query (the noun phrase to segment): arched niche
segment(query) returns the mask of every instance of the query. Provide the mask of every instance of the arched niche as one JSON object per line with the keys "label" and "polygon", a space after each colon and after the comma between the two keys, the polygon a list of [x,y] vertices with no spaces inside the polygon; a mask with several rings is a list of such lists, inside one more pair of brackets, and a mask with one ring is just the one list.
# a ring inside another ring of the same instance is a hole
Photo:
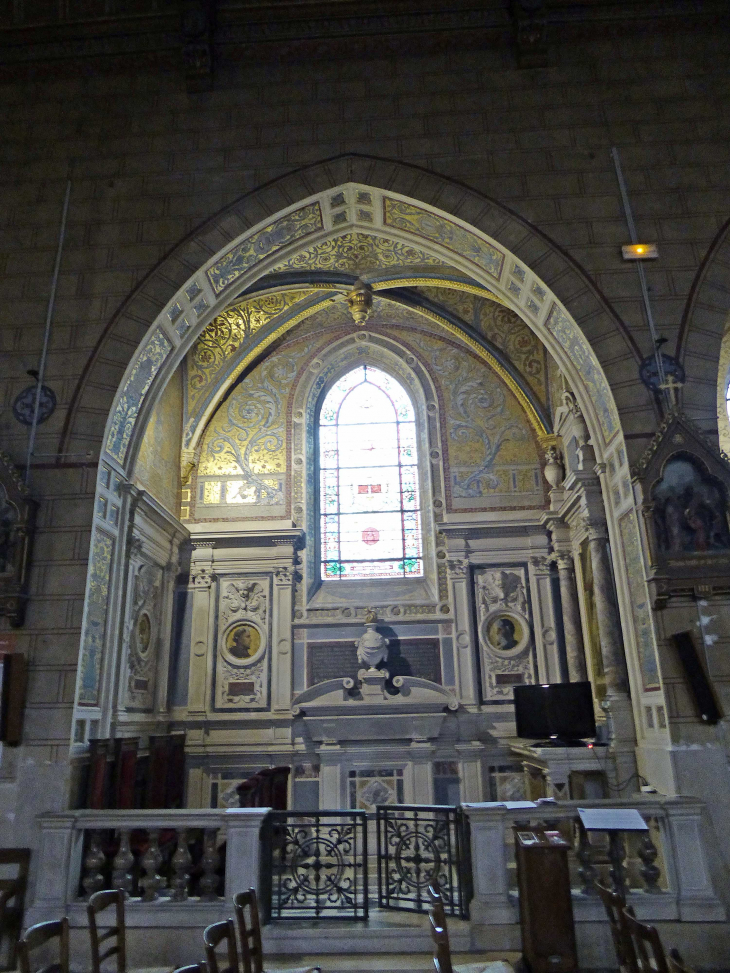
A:
{"label": "arched niche", "polygon": [[[118,524],[95,525],[90,561],[90,579],[79,669],[77,710],[83,707],[88,719],[103,719],[113,687],[113,668],[104,648],[116,638],[120,619],[111,581],[128,556],[125,533],[136,499],[128,484],[154,404],[186,354],[211,321],[283,265],[291,264],[292,286],[312,285],[313,295],[257,335],[206,406],[200,426],[238,376],[318,306],[341,301],[353,280],[331,276],[304,281],[297,274],[296,260],[306,249],[334,247],[345,232],[353,232],[424,253],[438,270],[422,278],[446,286],[472,288],[509,308],[538,336],[565,375],[584,414],[598,464],[627,465],[621,415],[632,425],[652,422],[652,402],[623,380],[628,363],[636,361],[636,350],[619,321],[581,272],[537,231],[505,209],[469,191],[403,166],[347,159],[291,177],[233,207],[179,247],[126,303],[100,344],[70,411],[64,438],[66,447],[99,434],[84,428],[89,415],[84,401],[98,365],[114,347],[115,332],[140,340],[115,393],[103,433],[99,494],[120,502]],[[459,322],[443,318],[442,327],[456,335],[515,387],[538,435],[550,432],[548,422],[498,354]],[[621,530],[609,515],[609,531],[617,551],[637,538],[635,520],[626,495],[607,486],[603,492],[610,516],[612,505],[625,506]],[[401,287],[422,281],[396,273],[373,279],[372,289],[397,304]],[[631,598],[627,589],[621,598],[627,645],[632,643]],[[610,335],[612,353],[603,366],[588,337],[601,349]],[[438,316],[422,302],[419,311],[435,320]],[[626,572],[618,571],[619,587],[627,585]],[[612,382],[620,389],[620,403],[613,397]]]}

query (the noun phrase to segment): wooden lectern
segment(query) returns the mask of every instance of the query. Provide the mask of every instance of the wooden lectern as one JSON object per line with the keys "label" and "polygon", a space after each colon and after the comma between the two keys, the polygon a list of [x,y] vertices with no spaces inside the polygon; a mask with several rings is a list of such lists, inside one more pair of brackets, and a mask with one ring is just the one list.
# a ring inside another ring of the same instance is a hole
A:
{"label": "wooden lectern", "polygon": [[578,967],[568,862],[568,845],[557,831],[532,830],[527,826],[514,826],[515,848],[519,894],[520,918],[524,959],[531,973],[573,973]]}

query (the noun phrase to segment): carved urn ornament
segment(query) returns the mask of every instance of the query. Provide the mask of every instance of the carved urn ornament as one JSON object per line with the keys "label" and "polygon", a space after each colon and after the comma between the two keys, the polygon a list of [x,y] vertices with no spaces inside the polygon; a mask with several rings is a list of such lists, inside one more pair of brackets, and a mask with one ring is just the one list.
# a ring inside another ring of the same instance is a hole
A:
{"label": "carved urn ornament", "polygon": [[355,324],[359,326],[364,325],[372,309],[373,301],[373,292],[371,286],[358,278],[355,282],[352,289],[346,296],[346,300]]}
{"label": "carved urn ornament", "polygon": [[365,632],[355,643],[358,661],[362,665],[374,670],[381,662],[387,662],[389,641],[376,631],[377,616],[375,610],[368,608],[365,618]]}

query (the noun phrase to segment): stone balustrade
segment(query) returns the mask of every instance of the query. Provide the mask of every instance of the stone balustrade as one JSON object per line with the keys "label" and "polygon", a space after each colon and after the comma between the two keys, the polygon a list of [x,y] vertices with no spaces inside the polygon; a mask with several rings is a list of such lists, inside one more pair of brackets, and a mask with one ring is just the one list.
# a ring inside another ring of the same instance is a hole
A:
{"label": "stone balustrade", "polygon": [[268,807],[222,810],[83,810],[39,816],[40,835],[35,900],[26,918],[28,924],[64,914],[83,925],[86,898],[101,888],[123,888],[128,894],[127,925],[179,925],[194,909],[196,926],[227,916],[233,892],[259,884],[260,827],[269,811]]}
{"label": "stone balustrade", "polygon": [[[25,920],[30,923],[67,914],[73,927],[86,925],[85,900],[99,888],[120,887],[128,891],[127,925],[131,928],[199,928],[229,915],[234,891],[260,885],[261,826],[269,811],[268,807],[224,810],[77,811],[39,816],[40,840],[34,902]],[[652,921],[722,922],[726,913],[713,884],[711,855],[704,836],[703,803],[691,798],[644,798],[628,801],[563,802],[519,810],[483,804],[463,804],[470,825],[473,893],[470,910],[472,927],[514,926],[519,921],[512,827],[528,828],[540,825],[558,830],[573,844],[570,859],[575,922],[605,922],[604,911],[592,885],[595,880],[624,889],[639,918]],[[650,830],[616,835],[586,834],[579,826],[578,807],[638,807]],[[374,882],[369,894],[374,898],[377,890]]]}
{"label": "stone balustrade", "polygon": [[[519,825],[521,830],[542,826],[560,831],[573,847],[569,854],[574,915],[576,922],[604,921],[605,913],[592,884],[597,880],[614,889],[621,888],[642,921],[725,921],[725,909],[714,889],[710,859],[703,835],[703,803],[691,798],[641,798],[629,800],[573,801],[514,809],[479,803],[462,805],[470,821],[474,892],[470,910],[472,923],[484,926],[518,922],[518,898],[514,857],[513,826]],[[579,824],[578,808],[638,808],[649,828],[648,832],[586,833]]]}

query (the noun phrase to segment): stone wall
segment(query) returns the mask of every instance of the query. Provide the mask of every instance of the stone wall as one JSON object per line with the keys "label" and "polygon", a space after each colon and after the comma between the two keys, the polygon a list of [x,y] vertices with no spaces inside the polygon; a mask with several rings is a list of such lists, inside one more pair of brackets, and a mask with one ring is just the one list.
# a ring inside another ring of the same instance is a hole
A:
{"label": "stone wall", "polygon": [[[448,47],[419,56],[412,41],[399,54],[397,41],[384,44],[388,57],[359,56],[357,43],[343,56],[312,59],[279,64],[221,51],[212,91],[188,95],[175,57],[118,57],[93,61],[49,60],[29,46],[36,64],[2,74],[0,168],[0,444],[23,463],[28,431],[14,420],[11,405],[17,393],[31,382],[25,370],[37,367],[66,180],[72,181],[67,237],[61,267],[46,381],[58,394],[58,411],[39,429],[37,453],[56,454],[71,398],[105,326],[130,291],[181,238],[237,196],[297,167],[349,151],[413,163],[490,195],[535,224],[588,272],[630,329],[643,355],[650,351],[635,267],[621,262],[620,246],[628,237],[609,148],[618,145],[641,239],[659,242],[660,260],[646,268],[656,320],[672,352],[693,281],[703,258],[730,211],[727,32],[701,15],[675,29],[648,24],[551,34],[548,68],[520,70],[507,40],[476,48]],[[22,762],[63,762],[68,742],[95,475],[96,452],[91,456],[39,456],[32,487],[41,504],[29,612],[16,646],[28,652],[31,670]],[[15,785],[0,783],[0,810],[15,806]],[[118,364],[109,362],[104,375],[108,388],[116,388],[123,374]],[[710,352],[697,366],[714,383],[718,364]],[[63,774],[57,792],[35,806],[60,806]],[[635,433],[642,448],[654,430]],[[130,356],[139,336],[129,335]]]}

